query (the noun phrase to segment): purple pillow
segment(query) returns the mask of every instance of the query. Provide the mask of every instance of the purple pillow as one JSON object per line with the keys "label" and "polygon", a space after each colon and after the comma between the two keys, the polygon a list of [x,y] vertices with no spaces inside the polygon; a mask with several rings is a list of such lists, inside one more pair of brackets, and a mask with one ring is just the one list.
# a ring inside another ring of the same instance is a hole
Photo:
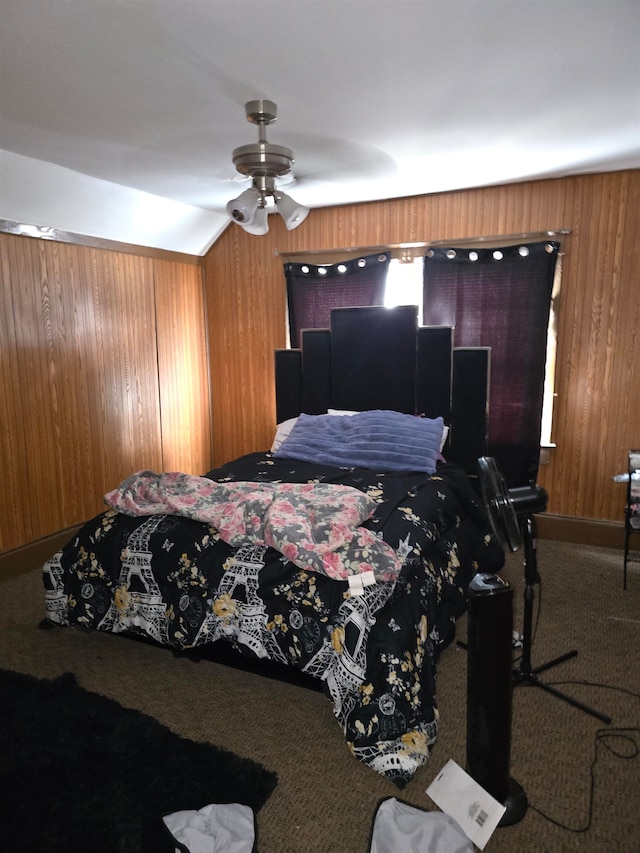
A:
{"label": "purple pillow", "polygon": [[383,471],[416,471],[434,474],[443,436],[444,422],[441,416],[435,419],[423,418],[388,410],[373,410],[358,413],[349,417],[301,414],[290,433],[273,455],[278,458],[291,458],[340,467],[363,467]]}

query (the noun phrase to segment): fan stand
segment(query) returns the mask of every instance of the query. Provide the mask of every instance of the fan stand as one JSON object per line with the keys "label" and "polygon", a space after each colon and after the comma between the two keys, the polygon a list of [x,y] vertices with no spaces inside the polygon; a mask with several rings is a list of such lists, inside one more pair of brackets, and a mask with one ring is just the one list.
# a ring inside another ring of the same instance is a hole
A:
{"label": "fan stand", "polygon": [[521,527],[524,553],[524,610],[522,655],[519,667],[513,671],[514,686],[524,685],[538,687],[602,721],[607,724],[611,723],[611,718],[576,700],[538,679],[538,674],[578,655],[577,650],[573,650],[536,667],[531,667],[532,617],[535,586],[539,581],[537,565],[537,550],[536,546],[537,530],[533,514],[520,515],[516,513]]}

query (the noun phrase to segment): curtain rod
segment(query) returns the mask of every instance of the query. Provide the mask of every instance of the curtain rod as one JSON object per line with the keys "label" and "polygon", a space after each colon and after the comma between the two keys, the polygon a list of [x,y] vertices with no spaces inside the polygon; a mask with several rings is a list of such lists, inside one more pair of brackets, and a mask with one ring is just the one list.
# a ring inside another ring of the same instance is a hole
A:
{"label": "curtain rod", "polygon": [[406,251],[455,245],[466,248],[467,244],[475,245],[488,242],[501,242],[499,243],[551,239],[558,237],[562,237],[572,234],[570,229],[540,231],[506,235],[480,236],[435,241],[403,243],[361,247],[351,247],[303,250],[295,252],[280,252],[276,247],[273,254],[284,258],[305,257],[316,255],[336,255],[341,253],[358,254],[372,254],[377,252],[394,251]]}

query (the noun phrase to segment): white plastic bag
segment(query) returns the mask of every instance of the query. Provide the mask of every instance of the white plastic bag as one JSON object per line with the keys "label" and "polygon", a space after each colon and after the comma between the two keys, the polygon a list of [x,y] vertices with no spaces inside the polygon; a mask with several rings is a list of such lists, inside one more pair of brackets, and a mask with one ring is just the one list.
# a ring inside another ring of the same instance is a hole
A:
{"label": "white plastic bag", "polygon": [[396,798],[389,798],[381,802],[377,809],[374,819],[370,849],[369,853],[473,853],[474,846],[455,820],[444,813],[426,811],[397,800]]}
{"label": "white plastic bag", "polygon": [[253,853],[255,841],[255,819],[252,809],[245,805],[234,803],[230,804],[210,804],[197,811],[193,810],[180,811],[164,816],[163,821],[176,841],[181,845],[175,850],[191,853]]}

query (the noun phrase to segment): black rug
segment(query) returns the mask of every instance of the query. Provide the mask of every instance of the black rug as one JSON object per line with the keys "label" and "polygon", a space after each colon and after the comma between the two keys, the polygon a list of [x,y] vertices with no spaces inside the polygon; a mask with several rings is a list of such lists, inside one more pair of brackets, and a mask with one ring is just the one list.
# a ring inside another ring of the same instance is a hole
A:
{"label": "black rug", "polygon": [[257,812],[277,785],[277,776],[255,762],[208,744],[181,738],[154,719],[78,686],[74,675],[68,673],[50,682],[19,673],[0,670],[0,848],[37,853],[87,851],[93,853],[158,853],[175,850],[161,816],[182,809],[198,809],[211,803],[243,803]]}

